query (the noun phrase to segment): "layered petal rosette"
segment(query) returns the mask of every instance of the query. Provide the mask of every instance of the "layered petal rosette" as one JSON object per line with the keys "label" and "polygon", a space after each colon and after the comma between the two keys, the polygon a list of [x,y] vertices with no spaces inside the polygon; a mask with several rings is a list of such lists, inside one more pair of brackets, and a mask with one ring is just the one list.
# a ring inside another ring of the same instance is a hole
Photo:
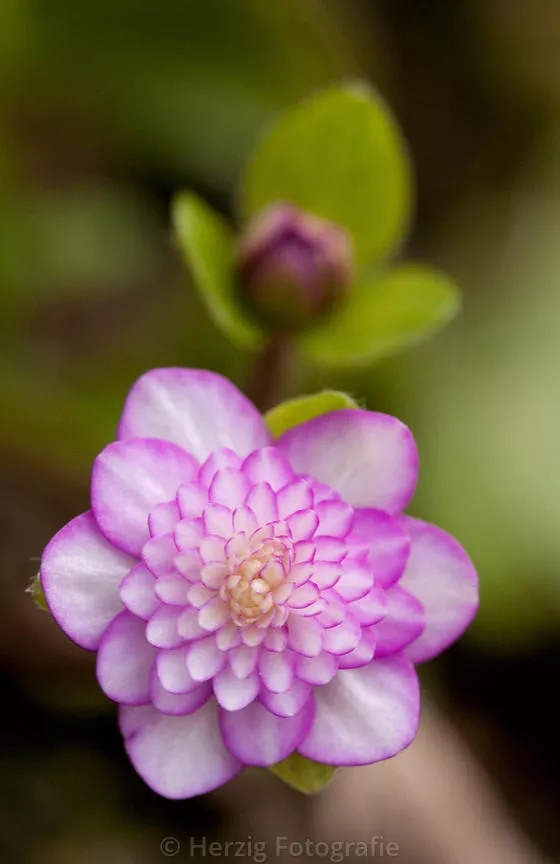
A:
{"label": "layered petal rosette", "polygon": [[328,765],[363,765],[394,756],[415,737],[419,711],[419,690],[414,664],[435,656],[463,633],[477,606],[477,579],[470,560],[460,546],[442,530],[401,514],[415,490],[418,454],[410,431],[394,417],[358,409],[338,410],[296,426],[274,442],[259,412],[228,380],[204,370],[164,369],[149,372],[136,382],[125,404],[117,441],[105,448],[94,463],[91,486],[92,510],[74,519],[53,538],[42,556],[41,581],[51,613],[70,637],[84,648],[97,651],[97,676],[105,694],[120,704],[120,722],[129,755],[137,771],[154,790],[170,798],[188,797],[214,789],[234,776],[245,765],[272,766],[295,752]]}

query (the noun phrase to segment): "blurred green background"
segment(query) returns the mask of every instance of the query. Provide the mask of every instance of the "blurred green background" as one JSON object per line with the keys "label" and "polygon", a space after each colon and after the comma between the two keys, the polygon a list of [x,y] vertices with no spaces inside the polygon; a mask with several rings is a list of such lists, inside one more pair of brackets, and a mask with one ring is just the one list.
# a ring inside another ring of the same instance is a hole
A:
{"label": "blurred green background", "polygon": [[359,76],[373,82],[392,107],[408,142],[416,174],[416,219],[404,254],[446,269],[464,290],[464,314],[429,343],[358,373],[300,369],[302,391],[324,386],[343,388],[372,408],[394,412],[412,427],[421,452],[421,484],[412,511],[445,527],[464,543],[480,572],[482,605],[470,634],[428,671],[435,691],[504,794],[519,823],[548,854],[560,854],[560,835],[554,810],[559,798],[560,752],[553,739],[558,724],[553,692],[560,671],[560,450],[558,446],[560,339],[560,10],[554,0],[513,3],[509,0],[378,0],[163,0],[157,5],[121,0],[0,0],[0,578],[0,653],[4,707],[0,742],[0,855],[6,863],[158,862],[157,838],[179,831],[217,831],[231,815],[232,802],[210,799],[182,804],[159,801],[136,778],[121,751],[113,707],[97,692],[91,656],[74,647],[24,594],[46,541],[68,518],[85,509],[92,458],[113,436],[122,402],[134,377],[157,365],[203,366],[225,373],[244,387],[252,358],[231,347],[210,321],[186,275],[170,231],[169,204],[177,189],[192,188],[230,216],[234,187],[255,136],[277,111],[328,82]]}

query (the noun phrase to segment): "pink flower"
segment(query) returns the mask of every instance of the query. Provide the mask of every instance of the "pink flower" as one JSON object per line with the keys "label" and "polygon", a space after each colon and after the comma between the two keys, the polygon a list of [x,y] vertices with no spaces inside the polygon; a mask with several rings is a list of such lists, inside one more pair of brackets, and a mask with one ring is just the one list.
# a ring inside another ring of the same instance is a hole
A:
{"label": "pink flower", "polygon": [[310,420],[273,442],[258,411],[229,381],[208,371],[161,368],[138,379],[125,404],[117,441],[105,448],[94,463],[91,487],[92,511],[75,518],[54,537],[44,552],[40,576],[49,606],[60,626],[78,644],[97,653],[97,676],[104,693],[120,704],[120,723],[129,756],[138,772],[154,790],[170,798],[190,797],[218,787],[247,765],[271,766],[294,752],[331,765],[363,765],[394,756],[413,740],[418,724],[419,690],[414,664],[435,656],[457,638],[472,620],[477,604],[477,579],[470,560],[460,546],[442,530],[402,514],[415,489],[418,454],[410,431],[395,418],[362,410],[341,410]]}

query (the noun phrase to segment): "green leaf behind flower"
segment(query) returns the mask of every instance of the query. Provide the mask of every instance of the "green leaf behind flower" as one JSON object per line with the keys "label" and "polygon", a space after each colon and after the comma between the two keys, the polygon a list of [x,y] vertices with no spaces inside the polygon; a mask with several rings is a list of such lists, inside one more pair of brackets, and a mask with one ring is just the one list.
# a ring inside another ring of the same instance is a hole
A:
{"label": "green leaf behind flower", "polygon": [[38,573],[34,578],[27,590],[38,607],[44,611],[49,611],[40,579],[40,575]]}
{"label": "green leaf behind flower", "polygon": [[303,336],[303,344],[309,355],[318,362],[335,365],[355,365],[384,357],[426,339],[453,318],[460,309],[460,292],[456,285],[445,275],[422,265],[406,264],[389,270],[355,287],[348,300],[333,317]]}
{"label": "green leaf behind flower", "polygon": [[318,792],[330,782],[337,768],[310,760],[296,752],[292,754],[281,762],[270,767],[271,771],[289,785],[301,792],[308,793]]}
{"label": "green leaf behind flower", "polygon": [[337,391],[326,390],[316,394],[298,397],[280,404],[269,411],[264,416],[265,423],[272,435],[277,438],[293,427],[301,424],[317,416],[337,410],[358,407],[357,403],[345,393]]}
{"label": "green leaf behind flower", "polygon": [[237,288],[234,275],[234,235],[228,224],[204,202],[192,193],[181,193],[174,200],[172,211],[173,221],[180,248],[198,289],[214,322],[234,343],[245,348],[256,348],[262,340],[261,331],[244,313],[236,298]]}
{"label": "green leaf behind flower", "polygon": [[243,218],[250,218],[272,201],[289,201],[303,209],[347,228],[353,240],[358,264],[371,263],[393,252],[401,240],[409,222],[411,207],[411,172],[403,140],[390,112],[378,94],[361,83],[330,88],[288,110],[265,134],[246,170],[241,191],[241,209]]}

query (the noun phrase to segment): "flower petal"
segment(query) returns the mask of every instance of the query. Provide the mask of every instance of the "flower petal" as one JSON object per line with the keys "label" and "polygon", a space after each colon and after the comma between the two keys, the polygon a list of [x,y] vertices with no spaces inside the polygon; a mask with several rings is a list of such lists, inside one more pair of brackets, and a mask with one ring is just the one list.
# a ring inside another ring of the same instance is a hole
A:
{"label": "flower petal", "polygon": [[182,610],[177,621],[177,630],[179,634],[183,639],[188,641],[197,639],[208,634],[205,632],[198,622],[199,610],[195,607],[187,607]]}
{"label": "flower petal", "polygon": [[202,487],[208,490],[217,472],[223,470],[230,468],[239,470],[243,461],[238,454],[229,448],[223,447],[212,452],[205,461],[200,470],[198,480]]}
{"label": "flower petal", "polygon": [[213,678],[213,687],[218,703],[227,711],[237,711],[243,709],[248,705],[257,697],[260,687],[260,681],[258,675],[254,673],[242,678],[238,678],[229,667],[225,667]]}
{"label": "flower petal", "polygon": [[151,539],[145,544],[142,550],[142,557],[144,562],[150,571],[157,577],[164,576],[173,572],[176,558],[179,552],[174,540],[174,535],[171,533],[158,536]]}
{"label": "flower petal", "polygon": [[[302,541],[294,543],[294,558],[295,564],[301,564],[309,562],[313,560],[315,552],[315,547],[313,542],[309,541]],[[297,580],[290,580],[295,582]]]}
{"label": "flower petal", "polygon": [[385,617],[387,606],[387,596],[385,590],[375,585],[368,594],[358,600],[348,604],[348,609],[360,624],[364,627],[379,623]]}
{"label": "flower petal", "polygon": [[136,770],[148,785],[157,793],[171,799],[187,798],[210,791],[222,785],[238,773],[242,766],[224,746],[218,723],[218,709],[215,700],[210,700],[193,714],[180,717],[172,717],[161,713],[151,706],[137,708],[123,707],[120,713],[120,726],[125,739],[125,747]]}
{"label": "flower petal", "polygon": [[183,637],[179,632],[178,623],[183,611],[180,606],[161,606],[149,620],[146,626],[146,639],[154,646],[160,648],[173,648],[178,646],[184,641]]}
{"label": "flower petal", "polygon": [[329,486],[325,484],[317,482],[314,478],[309,475],[303,475],[311,484],[313,493],[314,501],[316,505],[325,501],[340,500],[340,496]]}
{"label": "flower petal", "polygon": [[297,511],[287,518],[286,522],[290,530],[292,538],[295,542],[300,542],[310,540],[319,526],[319,519],[317,513],[311,509]]}
{"label": "flower petal", "polygon": [[339,669],[351,669],[361,667],[370,663],[374,656],[376,649],[375,640],[373,632],[373,627],[369,630],[362,630],[360,641],[353,650],[338,657]]}
{"label": "flower petal", "polygon": [[238,646],[241,647],[241,628],[236,625],[232,620],[223,626],[216,634],[216,643],[221,651],[231,651],[231,649],[236,649]]}
{"label": "flower petal", "polygon": [[135,705],[147,704],[150,700],[150,682],[151,672],[156,656],[156,649],[146,641],[145,621],[125,611],[118,615],[108,627],[100,643],[97,658],[97,678],[102,689],[108,697],[122,704]]}
{"label": "flower petal", "polygon": [[215,596],[215,591],[208,588],[200,582],[198,582],[190,586],[188,593],[188,601],[195,608],[200,609],[213,599]]}
{"label": "flower petal", "polygon": [[216,472],[209,487],[209,498],[214,503],[224,505],[233,510],[242,505],[249,491],[250,487],[249,481],[240,470],[233,468],[225,468]]}
{"label": "flower petal", "polygon": [[278,652],[282,651],[286,648],[288,637],[286,628],[283,626],[280,628],[273,627],[268,629],[263,644],[269,651]]}
{"label": "flower petal", "polygon": [[187,670],[186,663],[186,658],[187,648],[184,646],[174,649],[163,649],[158,652],[156,663],[157,674],[164,689],[172,694],[181,694],[189,692],[200,687],[200,682],[194,680]]}
{"label": "flower petal", "polygon": [[223,537],[210,535],[205,537],[200,541],[199,550],[199,554],[204,564],[225,562],[224,541]]}
{"label": "flower petal", "polygon": [[178,368],[165,368],[150,371],[137,380],[127,397],[119,428],[119,438],[152,437],[171,441],[185,448],[199,461],[204,461],[216,448],[229,447],[242,457],[259,447],[268,446],[270,437],[261,415],[248,399],[226,378],[210,371]]}
{"label": "flower petal", "polygon": [[221,504],[213,503],[207,506],[203,513],[203,524],[206,534],[220,537],[226,540],[230,538],[233,530],[232,511],[227,507]]}
{"label": "flower petal", "polygon": [[172,500],[158,505],[151,511],[148,517],[148,522],[150,534],[154,537],[163,534],[173,532],[176,525],[181,517],[176,500]]}
{"label": "flower petal", "polygon": [[157,596],[162,603],[184,607],[188,601],[188,596],[191,585],[178,573],[172,572],[157,578],[155,585],[155,592]]}
{"label": "flower petal", "polygon": [[258,524],[262,526],[267,523],[275,521],[278,517],[276,498],[271,486],[265,482],[254,484],[248,495],[245,504],[252,510],[256,517]]}
{"label": "flower petal", "polygon": [[100,639],[109,624],[124,608],[119,595],[119,586],[127,574],[136,563],[135,559],[114,548],[98,529],[92,513],[88,512],[77,517],[61,529],[52,539],[43,553],[40,578],[48,606],[53,616],[62,629],[80,646],[92,651],[98,647]]}
{"label": "flower petal", "polygon": [[139,563],[131,570],[121,583],[119,591],[121,600],[130,612],[147,621],[155,612],[160,605],[155,592],[156,579],[143,563]]}
{"label": "flower petal", "polygon": [[294,609],[306,609],[318,600],[319,596],[319,592],[315,585],[308,581],[307,583],[295,588],[287,600],[288,607]]}
{"label": "flower petal", "polygon": [[244,532],[250,535],[257,530],[258,524],[255,516],[252,510],[244,505],[235,509],[233,513],[233,527],[235,532]]}
{"label": "flower petal", "polygon": [[357,600],[369,594],[373,587],[374,576],[372,571],[369,567],[356,562],[348,561],[341,568],[341,576],[336,585],[336,593],[346,601],[349,602]]}
{"label": "flower petal", "polygon": [[316,716],[311,732],[298,748],[301,755],[331,765],[365,765],[394,756],[410,744],[416,734],[419,715],[419,689],[417,676],[411,663],[400,657],[376,661],[360,668],[340,671],[331,682],[316,691]]}
{"label": "flower petal", "polygon": [[352,507],[376,507],[392,513],[400,512],[409,502],[416,484],[418,460],[415,442],[408,428],[398,420],[387,415],[356,409],[345,409],[317,417],[291,429],[279,438],[276,445],[288,458],[296,473],[308,473],[321,482],[330,485]]}
{"label": "flower petal", "polygon": [[199,639],[190,646],[186,656],[187,669],[194,680],[203,681],[213,678],[223,667],[226,661],[227,655],[217,647],[215,636],[208,637]]}
{"label": "flower petal", "polygon": [[411,543],[409,536],[396,519],[383,511],[371,508],[355,509],[352,530],[349,540],[350,544],[355,543],[361,546],[365,545],[368,549],[367,559],[375,577],[375,581],[384,587],[388,587],[393,584],[402,576],[410,553]]}
{"label": "flower petal", "polygon": [[178,509],[180,512],[180,518],[189,519],[196,519],[201,517],[203,509],[208,503],[208,491],[199,482],[196,481],[184,484],[179,489],[177,495]]}
{"label": "flower petal", "polygon": [[423,662],[437,655],[460,637],[472,620],[478,607],[478,579],[473,565],[463,548],[446,532],[427,523],[406,516],[401,522],[412,539],[412,550],[407,566],[399,584],[422,603],[426,616],[426,627],[423,633],[406,651],[407,656],[415,663]]}
{"label": "flower petal", "polygon": [[334,537],[345,538],[349,531],[353,521],[354,515],[353,509],[348,505],[341,501],[325,501],[316,505],[316,511],[320,521],[320,525],[318,530],[318,534]]}
{"label": "flower petal", "polygon": [[175,541],[179,549],[188,550],[196,550],[204,536],[204,531],[202,518],[187,518],[182,519],[176,526],[174,533]]}
{"label": "flower petal", "polygon": [[323,645],[323,630],[319,624],[312,618],[304,617],[292,611],[288,619],[288,645],[299,654],[310,657],[317,656],[321,652]]}
{"label": "flower petal", "polygon": [[361,628],[359,624],[351,615],[347,615],[343,621],[332,627],[325,629],[324,634],[324,647],[326,651],[335,655],[343,655],[353,650],[359,644],[361,637]]}
{"label": "flower petal", "polygon": [[222,585],[229,574],[229,569],[225,562],[223,563],[210,563],[204,565],[200,573],[200,577],[202,582],[205,587],[214,590],[218,590]]}
{"label": "flower petal", "polygon": [[318,656],[310,658],[301,656],[297,658],[296,665],[296,674],[298,678],[313,685],[323,685],[331,681],[337,671],[339,658],[336,658],[331,654],[324,652]]}
{"label": "flower petal", "polygon": [[228,605],[218,596],[208,602],[198,613],[198,620],[201,627],[208,632],[213,632],[217,630],[231,618],[231,613]]}
{"label": "flower petal", "polygon": [[192,585],[199,582],[201,577],[201,572],[203,565],[198,551],[190,549],[183,549],[178,554],[175,560],[175,566],[177,570],[188,583]]}
{"label": "flower petal", "polygon": [[175,496],[181,483],[192,480],[199,469],[196,461],[183,449],[169,442],[145,438],[113,442],[104,449],[94,462],[91,484],[91,495],[93,511],[97,522],[103,533],[114,545],[126,552],[139,555],[145,542],[149,539],[148,516],[157,504],[164,503]]}
{"label": "flower petal", "polygon": [[273,693],[269,691],[265,687],[261,687],[259,698],[268,710],[280,717],[291,717],[298,713],[303,707],[307,701],[312,691],[311,685],[299,679],[295,679],[289,689],[282,693]]}
{"label": "flower petal", "polygon": [[375,641],[375,658],[381,658],[400,652],[421,635],[425,628],[425,612],[421,602],[399,585],[396,585],[386,591],[387,604],[386,613],[382,621],[371,628]]}
{"label": "flower petal", "polygon": [[255,625],[237,628],[240,633],[243,643],[248,647],[256,647],[260,645],[266,636],[267,630],[266,628],[261,628]]}
{"label": "flower petal", "polygon": [[317,561],[311,566],[311,581],[322,591],[331,588],[338,583],[342,575],[343,569],[343,564],[339,564],[335,562]]}
{"label": "flower petal", "polygon": [[260,647],[250,647],[245,645],[241,645],[232,649],[228,655],[229,664],[234,674],[239,678],[244,678],[251,674],[255,669],[260,655]]}
{"label": "flower petal", "polygon": [[303,478],[297,478],[286,485],[277,492],[277,500],[279,519],[284,520],[297,511],[310,509],[313,505],[313,495],[310,482]]}
{"label": "flower petal", "polygon": [[270,485],[274,492],[276,492],[294,479],[294,473],[286,457],[274,447],[265,447],[250,454],[242,465],[243,472],[251,483],[266,482]]}
{"label": "flower petal", "polygon": [[309,699],[299,712],[290,717],[280,717],[270,712],[260,702],[254,702],[243,709],[235,712],[220,711],[220,726],[225,743],[229,751],[245,764],[259,766],[270,766],[288,757],[297,747],[310,730],[313,721],[314,711],[314,699]]}
{"label": "flower petal", "polygon": [[290,651],[276,652],[271,652],[263,650],[259,659],[259,673],[263,682],[267,689],[274,693],[279,693],[287,691],[293,682],[294,674],[295,657]]}
{"label": "flower petal", "polygon": [[328,629],[337,626],[344,621],[347,611],[347,605],[332,591],[325,591],[321,598],[323,602],[323,609],[317,616],[317,621],[323,629]]}
{"label": "flower petal", "polygon": [[209,699],[212,694],[212,686],[208,683],[199,684],[194,690],[181,694],[177,694],[171,693],[163,688],[159,676],[152,672],[150,687],[150,699],[155,708],[165,714],[173,716],[179,716],[191,714],[200,708]]}

